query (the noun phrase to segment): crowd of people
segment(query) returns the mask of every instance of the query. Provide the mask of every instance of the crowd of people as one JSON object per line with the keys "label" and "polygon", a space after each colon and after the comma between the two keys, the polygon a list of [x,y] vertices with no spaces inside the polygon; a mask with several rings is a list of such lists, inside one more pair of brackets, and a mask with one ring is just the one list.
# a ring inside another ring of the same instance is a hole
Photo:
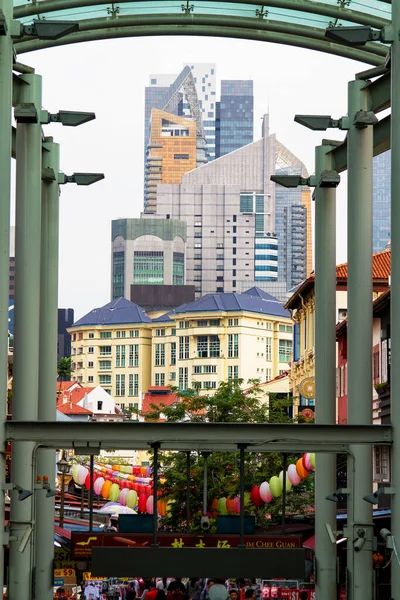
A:
{"label": "crowd of people", "polygon": [[125,585],[120,587],[120,596],[121,600],[235,600],[256,600],[258,587],[245,580],[229,580],[205,578],[190,579],[176,578],[155,578],[151,580],[142,580],[139,578],[135,578]]}

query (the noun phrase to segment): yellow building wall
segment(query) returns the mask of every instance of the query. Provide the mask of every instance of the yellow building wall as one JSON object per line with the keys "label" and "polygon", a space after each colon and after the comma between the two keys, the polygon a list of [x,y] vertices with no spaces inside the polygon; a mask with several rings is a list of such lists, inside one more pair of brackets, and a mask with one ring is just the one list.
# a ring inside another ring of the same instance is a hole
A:
{"label": "yellow building wall", "polygon": [[[100,385],[110,393],[122,408],[140,408],[142,393],[147,391],[150,381],[151,339],[151,331],[144,325],[131,324],[131,326],[124,325],[101,327],[72,327],[67,330],[71,335],[72,379],[77,381],[84,386],[93,387]],[[139,366],[129,366],[130,358],[130,346],[133,346],[133,355],[135,355],[135,346],[138,346],[139,356]],[[125,392],[122,396],[122,380],[118,389],[116,375],[125,376]],[[101,347],[110,347],[110,353],[106,355],[101,355]],[[117,366],[117,347],[119,347],[119,364],[122,365],[124,361],[126,366]],[[110,368],[104,368],[105,361],[110,361]],[[103,376],[109,376],[110,383],[105,383]],[[122,360],[123,354],[122,346],[125,348],[125,361]],[[133,390],[130,386],[130,375],[132,376]],[[100,337],[100,335],[111,335],[111,337]],[[136,386],[135,375],[138,377]]]}
{"label": "yellow building wall", "polygon": [[[244,380],[243,384],[246,388],[250,379],[268,380],[289,369],[291,354],[286,361],[279,361],[279,340],[292,341],[292,322],[290,318],[275,318],[268,316],[240,312],[218,313],[214,312],[185,315],[176,315],[175,323],[149,325],[152,329],[152,366],[151,385],[162,384],[180,386],[183,377],[187,387],[193,387],[194,382],[200,384],[202,393],[207,393],[208,387],[216,389],[221,381],[236,376]],[[218,336],[220,344],[220,357],[198,357],[198,336]],[[238,336],[238,356],[229,356],[229,335]],[[165,366],[156,364],[160,353],[156,353],[156,344],[164,344]],[[184,346],[184,358],[180,358],[180,337],[188,338],[189,350],[187,359]],[[171,343],[176,343],[176,364],[171,364]],[[267,357],[267,343],[266,338],[270,338],[270,356]],[[220,325],[210,325],[210,321],[219,319]],[[279,330],[280,325],[285,331]],[[159,335],[164,329],[164,335]],[[162,380],[162,373],[166,374]]]}

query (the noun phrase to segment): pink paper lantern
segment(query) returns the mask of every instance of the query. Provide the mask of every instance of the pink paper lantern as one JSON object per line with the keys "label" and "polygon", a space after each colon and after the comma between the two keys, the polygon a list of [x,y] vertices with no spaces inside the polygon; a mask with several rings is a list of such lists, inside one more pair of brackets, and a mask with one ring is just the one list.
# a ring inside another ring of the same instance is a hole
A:
{"label": "pink paper lantern", "polygon": [[263,501],[267,503],[267,502],[271,502],[273,497],[268,482],[264,481],[260,486],[260,496]]}
{"label": "pink paper lantern", "polygon": [[153,513],[153,495],[149,495],[146,502],[146,511],[147,513],[152,515]]}
{"label": "pink paper lantern", "polygon": [[240,500],[239,496],[236,496],[234,499],[234,508],[235,512],[239,514],[240,512]]}
{"label": "pink paper lantern", "polygon": [[310,454],[311,453],[305,453],[302,458],[303,465],[305,469],[309,472],[311,472],[313,468],[311,463]]}
{"label": "pink paper lantern", "polygon": [[95,481],[94,486],[94,492],[98,495],[102,494],[101,493],[101,491],[105,481],[103,477],[100,477]]}
{"label": "pink paper lantern", "polygon": [[119,502],[122,506],[126,506],[126,500],[129,489],[125,488],[121,490],[119,497]]}
{"label": "pink paper lantern", "polygon": [[288,466],[288,470],[287,471],[289,480],[293,486],[297,485],[301,482],[301,478],[298,474],[297,472],[296,465],[292,464]]}
{"label": "pink paper lantern", "polygon": [[78,468],[77,473],[77,483],[82,486],[85,482],[85,480],[89,472],[87,468],[83,466],[80,465]]}

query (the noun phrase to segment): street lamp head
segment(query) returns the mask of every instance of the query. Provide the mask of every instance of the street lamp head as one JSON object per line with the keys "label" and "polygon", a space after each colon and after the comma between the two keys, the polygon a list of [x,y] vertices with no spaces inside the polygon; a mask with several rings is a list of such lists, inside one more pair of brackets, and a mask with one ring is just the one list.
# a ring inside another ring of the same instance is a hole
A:
{"label": "street lamp head", "polygon": [[352,46],[357,46],[364,45],[370,41],[377,41],[381,39],[381,32],[373,29],[368,26],[356,26],[352,27],[330,27],[325,32],[325,37],[335,42]]}
{"label": "street lamp head", "polygon": [[334,127],[332,117],[329,115],[295,115],[294,120],[296,122],[314,131],[324,131],[330,127]]}
{"label": "street lamp head", "polygon": [[73,181],[78,185],[85,186],[93,184],[105,178],[103,173],[74,173],[72,177],[73,177]]}
{"label": "street lamp head", "polygon": [[271,175],[270,180],[277,184],[287,188],[295,188],[299,186],[308,184],[307,180],[306,180],[299,175]]}
{"label": "street lamp head", "polygon": [[34,20],[31,25],[22,25],[23,34],[31,36],[36,36],[40,39],[45,40],[56,40],[69,34],[74,32],[79,31],[79,22],[71,21],[41,20]]}
{"label": "street lamp head", "polygon": [[70,126],[75,127],[95,119],[96,118],[95,113],[91,112],[67,111],[60,111],[55,115],[51,115],[51,120],[60,122],[64,126]]}
{"label": "street lamp head", "polygon": [[63,475],[67,474],[69,472],[69,468],[70,466],[69,461],[66,460],[64,456],[57,462],[57,467],[60,473]]}
{"label": "street lamp head", "polygon": [[15,484],[14,489],[16,489],[18,493],[18,500],[21,501],[22,501],[32,496],[33,492],[29,490],[27,490]]}

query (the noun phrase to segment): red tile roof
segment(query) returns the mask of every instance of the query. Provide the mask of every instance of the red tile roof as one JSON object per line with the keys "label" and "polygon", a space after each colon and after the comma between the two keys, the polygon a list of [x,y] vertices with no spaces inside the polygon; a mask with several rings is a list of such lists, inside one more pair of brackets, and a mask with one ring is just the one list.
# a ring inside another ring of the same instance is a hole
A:
{"label": "red tile roof", "polygon": [[[389,279],[391,271],[391,250],[389,249],[384,251],[374,254],[372,258],[372,272],[374,280],[385,280]],[[336,266],[336,274],[338,279],[347,279],[348,271],[348,263],[344,263]]]}
{"label": "red tile roof", "polygon": [[57,407],[57,410],[62,413],[67,415],[80,414],[84,414],[91,415],[94,413],[93,412],[77,404],[74,404],[69,401],[66,403],[62,404]]}
{"label": "red tile roof", "polygon": [[67,391],[59,396],[58,401],[57,407],[59,410],[59,406],[63,406],[66,402],[76,404],[80,402],[85,396],[87,393],[88,395],[96,388],[90,387],[84,387],[80,387],[75,389],[71,391]]}
{"label": "red tile roof", "polygon": [[60,381],[62,382],[57,382],[57,393],[61,392],[68,391],[71,387],[76,386],[82,387],[81,384],[75,381]]}
{"label": "red tile roof", "polygon": [[[142,403],[142,408],[141,412],[145,417],[148,413],[153,411],[152,404],[158,407],[165,406],[170,406],[180,400],[179,399],[176,393],[170,391],[168,387],[151,386],[148,391],[144,396]],[[168,393],[149,393],[152,391],[167,391],[168,389]]]}
{"label": "red tile roof", "polygon": [[[372,270],[373,282],[382,292],[382,285],[387,286],[389,285],[389,279],[391,272],[391,250],[389,249],[372,255]],[[301,294],[304,294],[314,287],[315,275],[313,271],[310,276],[301,283],[294,292],[285,305],[286,309],[296,308],[297,300]],[[348,263],[343,263],[336,266],[336,274],[337,282],[343,284],[347,283],[348,269]]]}

